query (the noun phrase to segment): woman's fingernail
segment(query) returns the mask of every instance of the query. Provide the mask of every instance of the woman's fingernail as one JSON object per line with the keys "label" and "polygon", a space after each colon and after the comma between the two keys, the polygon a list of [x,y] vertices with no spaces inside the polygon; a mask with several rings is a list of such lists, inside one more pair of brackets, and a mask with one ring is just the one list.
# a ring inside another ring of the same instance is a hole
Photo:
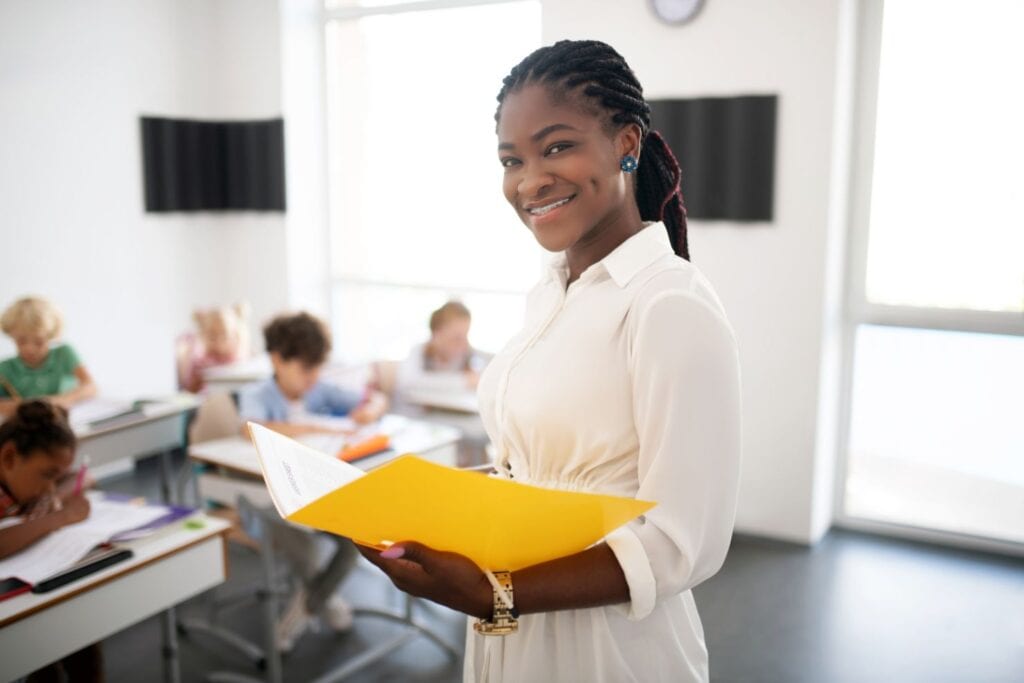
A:
{"label": "woman's fingernail", "polygon": [[398,546],[392,546],[385,550],[380,553],[380,556],[387,559],[396,559],[401,558],[404,554],[404,547]]}

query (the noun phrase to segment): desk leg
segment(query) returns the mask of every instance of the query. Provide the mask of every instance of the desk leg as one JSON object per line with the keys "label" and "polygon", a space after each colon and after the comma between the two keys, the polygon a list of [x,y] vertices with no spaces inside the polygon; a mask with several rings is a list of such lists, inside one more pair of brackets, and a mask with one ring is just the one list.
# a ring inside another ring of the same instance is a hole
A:
{"label": "desk leg", "polygon": [[276,642],[276,626],[278,618],[278,608],[276,591],[274,553],[270,533],[266,533],[261,540],[260,556],[266,583],[263,604],[263,625],[264,631],[266,679],[269,683],[280,683],[283,677],[281,657]]}
{"label": "desk leg", "polygon": [[172,464],[173,450],[166,449],[160,452],[160,486],[162,501],[169,504],[177,501],[172,500],[171,493],[171,482],[173,481],[172,468]]}
{"label": "desk leg", "polygon": [[162,653],[164,664],[164,683],[180,683],[180,667],[178,654],[177,627],[175,610],[173,607],[161,613],[162,638],[163,642]]}

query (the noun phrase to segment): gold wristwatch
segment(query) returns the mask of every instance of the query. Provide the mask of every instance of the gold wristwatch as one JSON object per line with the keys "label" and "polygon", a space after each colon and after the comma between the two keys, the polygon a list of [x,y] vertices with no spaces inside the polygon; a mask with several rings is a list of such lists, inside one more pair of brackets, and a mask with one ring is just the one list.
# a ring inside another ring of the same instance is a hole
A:
{"label": "gold wristwatch", "polygon": [[497,571],[492,574],[510,601],[511,606],[506,603],[501,594],[496,588],[493,592],[493,614],[491,620],[478,619],[474,624],[474,632],[484,635],[508,635],[517,632],[519,611],[515,609],[513,589],[510,571]]}

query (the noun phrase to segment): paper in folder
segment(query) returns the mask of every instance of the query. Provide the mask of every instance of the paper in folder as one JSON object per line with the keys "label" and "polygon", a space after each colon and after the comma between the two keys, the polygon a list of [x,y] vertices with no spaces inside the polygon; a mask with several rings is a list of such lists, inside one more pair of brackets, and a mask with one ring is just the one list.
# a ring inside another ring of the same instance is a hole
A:
{"label": "paper in folder", "polygon": [[266,484],[279,514],[290,521],[351,538],[361,544],[380,547],[399,541],[417,541],[436,549],[459,553],[472,559],[480,568],[514,570],[578,552],[603,539],[608,533],[652,508],[655,503],[622,497],[548,489],[439,465],[412,455],[403,455],[369,473],[252,422],[247,424],[257,450]]}

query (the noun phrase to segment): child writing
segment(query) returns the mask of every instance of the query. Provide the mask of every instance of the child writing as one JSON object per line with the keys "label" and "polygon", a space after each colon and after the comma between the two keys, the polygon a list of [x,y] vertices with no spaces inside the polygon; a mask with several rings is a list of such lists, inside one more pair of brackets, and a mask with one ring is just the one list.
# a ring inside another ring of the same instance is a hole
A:
{"label": "child writing", "polygon": [[20,402],[14,414],[0,425],[0,518],[25,517],[22,523],[0,528],[0,559],[18,552],[58,529],[85,519],[89,513],[89,503],[85,496],[71,488],[58,486],[74,461],[75,437],[67,422],[64,409],[41,400]]}
{"label": "child writing", "polygon": [[96,385],[74,350],[67,344],[51,345],[60,335],[63,323],[59,310],[47,300],[37,297],[25,297],[14,302],[0,317],[0,329],[14,340],[18,355],[0,362],[0,418],[14,414],[20,400],[41,397],[51,397],[52,402],[67,409],[76,403],[96,395]]}
{"label": "child writing", "polygon": [[[312,422],[314,416],[349,416],[358,423],[366,423],[381,418],[387,406],[384,395],[372,391],[360,396],[320,381],[320,373],[331,347],[330,335],[322,321],[306,313],[275,317],[264,329],[265,345],[275,371],[271,379],[243,388],[239,397],[239,411],[243,419],[259,422],[274,430],[292,436],[330,429]],[[288,561],[302,583],[293,595],[278,624],[276,634],[277,646],[287,653],[310,625],[315,615],[321,614],[332,629],[341,632],[351,628],[353,617],[351,607],[335,592],[354,564],[357,553],[351,541],[341,537],[329,536],[336,549],[324,568],[319,567],[318,542],[322,536],[283,523],[272,526],[272,542]]]}
{"label": "child writing", "polygon": [[239,397],[239,411],[243,419],[259,422],[276,431],[291,436],[320,431],[332,431],[315,421],[314,416],[348,416],[359,425],[379,419],[387,408],[386,398],[380,392],[368,391],[362,395],[345,390],[320,380],[321,372],[331,348],[330,336],[324,323],[305,312],[279,316],[264,328],[265,345],[273,366],[273,378],[242,388]]}
{"label": "child writing", "polygon": [[[0,559],[21,551],[56,530],[83,520],[90,514],[89,500],[75,485],[75,477],[67,477],[74,458],[76,438],[67,421],[67,413],[64,408],[43,400],[27,400],[19,403],[9,418],[0,425],[0,521],[21,516],[22,522],[0,528]],[[103,681],[102,653],[98,644],[93,644],[29,675],[27,682],[60,680],[61,671],[72,681]]]}
{"label": "child writing", "polygon": [[407,360],[403,362],[398,371],[397,386],[399,393],[421,391],[463,391],[475,389],[479,378],[479,374],[486,362],[485,358],[470,346],[468,336],[471,319],[470,310],[459,301],[449,301],[431,314],[429,324],[431,335],[429,342],[415,346]]}

